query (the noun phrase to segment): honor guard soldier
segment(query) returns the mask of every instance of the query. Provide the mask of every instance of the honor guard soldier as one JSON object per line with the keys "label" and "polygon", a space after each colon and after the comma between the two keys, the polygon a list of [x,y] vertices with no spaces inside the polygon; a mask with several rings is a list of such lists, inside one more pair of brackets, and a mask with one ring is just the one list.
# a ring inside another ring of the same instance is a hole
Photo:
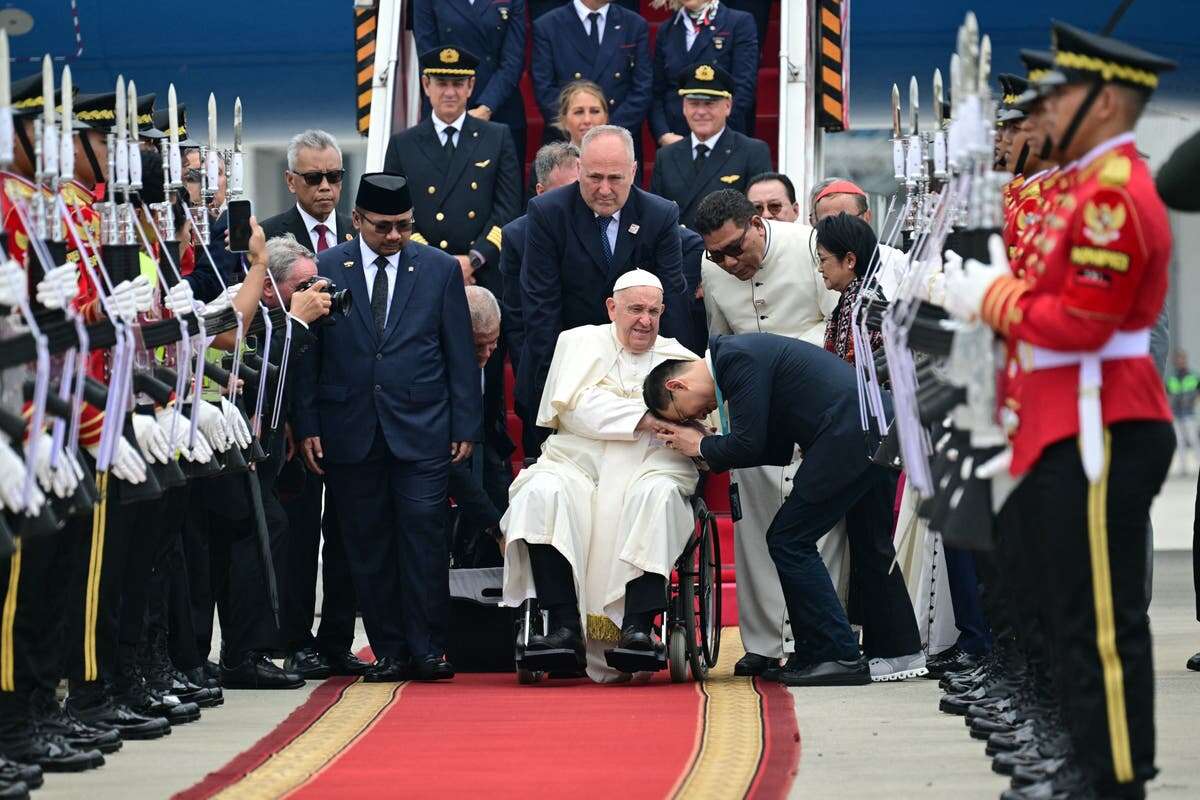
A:
{"label": "honor guard soldier", "polygon": [[629,129],[640,159],[641,130],[651,105],[653,77],[648,44],[648,24],[640,15],[616,4],[598,0],[573,0],[535,19],[531,74],[536,100],[545,122],[544,142],[554,139],[553,124],[557,119],[560,90],[569,82],[584,79],[591,80],[602,88],[609,104],[609,123]]}
{"label": "honor guard soldier", "polygon": [[660,149],[656,156],[650,188],[651,192],[675,201],[679,205],[681,224],[691,227],[699,202],[713,191],[732,189],[743,192],[750,177],[773,170],[768,145],[732,129],[729,122],[734,102],[734,82],[732,76],[720,66],[713,64],[699,64],[688,67],[678,78],[678,91],[689,130],[688,137]]}
{"label": "honor guard soldier", "polygon": [[475,84],[467,105],[469,114],[474,117],[507,125],[522,161],[525,154],[526,119],[523,100],[519,87],[525,64],[526,21],[525,0],[498,0],[491,2],[476,0],[417,0],[413,5],[413,29],[418,52],[428,52],[448,46],[458,47],[479,55],[480,61],[476,68]]}
{"label": "honor guard soldier", "polygon": [[748,133],[753,130],[753,110],[759,60],[760,44],[753,17],[747,12],[733,9],[724,2],[670,0],[669,5],[679,11],[659,25],[656,36],[653,66],[653,98],[649,113],[649,125],[655,141],[662,147],[686,137],[689,130],[678,91],[686,78],[690,66],[702,63],[717,64],[733,77],[733,105],[728,124],[739,132]]}
{"label": "honor guard soldier", "polygon": [[1044,780],[1003,794],[1005,798],[1077,796],[1144,797],[1144,782],[1154,777],[1153,675],[1146,578],[1149,507],[1167,475],[1175,443],[1163,384],[1149,354],[1150,330],[1162,309],[1167,289],[1171,236],[1166,211],[1134,143],[1134,127],[1162,72],[1174,68],[1174,63],[1113,39],[1055,23],[1054,68],[1039,82],[1046,90],[1056,152],[1061,162],[1073,162],[1068,184],[1046,211],[1040,234],[1012,268],[1024,269],[1023,278],[1012,274],[999,239],[992,239],[990,266],[974,262],[947,274],[947,307],[959,318],[981,317],[1019,354],[1002,387],[1002,415],[1012,443],[1011,474],[1024,477],[1009,499],[1045,535],[1037,537],[1035,562],[1054,573],[1034,582],[1037,603],[1046,613],[1049,644],[1072,754],[1065,762],[1039,762]]}
{"label": "honor guard soldier", "polygon": [[415,126],[393,136],[386,152],[384,171],[407,176],[414,205],[414,241],[436,247],[458,258],[466,282],[481,284],[496,294],[500,292],[499,259],[502,226],[518,215],[520,197],[520,176],[511,135],[506,127],[467,114],[467,103],[474,86],[478,58],[462,48],[450,46],[427,51],[419,58],[422,85],[433,106],[433,114]]}

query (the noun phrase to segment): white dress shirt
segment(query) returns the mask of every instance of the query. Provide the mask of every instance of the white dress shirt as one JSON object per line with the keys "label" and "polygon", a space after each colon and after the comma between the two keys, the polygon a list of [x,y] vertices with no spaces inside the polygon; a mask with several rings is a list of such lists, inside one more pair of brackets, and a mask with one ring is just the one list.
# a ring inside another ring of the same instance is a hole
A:
{"label": "white dress shirt", "polygon": [[326,220],[318,220],[297,204],[296,207],[303,221],[310,238],[312,251],[317,254],[318,250],[319,235],[315,228],[318,224],[324,224],[328,229],[326,236],[326,242],[329,247],[335,246],[338,242],[338,234],[336,222],[336,210],[331,210]]}
{"label": "white dress shirt", "polygon": [[589,8],[579,0],[573,0],[573,4],[578,15],[583,25],[585,33],[589,33],[591,25],[589,15],[596,12],[600,15],[598,21],[598,35],[600,42],[602,42],[606,28],[607,13],[610,7],[608,3],[595,11]]}
{"label": "white dress shirt", "polygon": [[451,124],[455,129],[455,133],[453,136],[453,142],[456,148],[460,140],[464,122],[465,124],[466,113],[464,112],[455,120],[451,123],[444,122],[435,114],[431,115],[432,120],[438,140],[439,144],[444,147],[445,143],[445,131]]}
{"label": "white dress shirt", "polygon": [[[378,267],[375,263],[380,254],[373,252],[360,235],[360,248],[366,284],[368,307],[372,298],[374,281]],[[397,276],[400,253],[390,256],[386,256],[387,262],[386,272],[388,291],[388,301],[387,306],[389,315]]]}
{"label": "white dress shirt", "polygon": [[[605,233],[609,241],[611,252],[615,254],[616,244],[618,238],[620,210],[611,215],[612,219],[608,225]],[[599,214],[594,213],[594,218],[600,218]]]}
{"label": "white dress shirt", "polygon": [[708,148],[707,156],[711,156],[715,152],[718,142],[724,132],[725,128],[723,128],[707,140],[701,140],[696,136],[694,132],[690,134],[691,138],[692,154],[694,161],[696,156],[696,147],[700,144],[705,144]]}

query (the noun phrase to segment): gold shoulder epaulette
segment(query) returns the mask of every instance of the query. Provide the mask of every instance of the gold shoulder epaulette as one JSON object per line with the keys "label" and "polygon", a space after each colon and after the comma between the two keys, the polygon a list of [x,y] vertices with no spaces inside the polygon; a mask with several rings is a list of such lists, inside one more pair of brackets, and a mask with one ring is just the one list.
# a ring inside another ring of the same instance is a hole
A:
{"label": "gold shoulder epaulette", "polygon": [[1131,161],[1126,155],[1114,154],[1105,160],[1098,174],[1098,181],[1103,185],[1120,187],[1128,184],[1131,174]]}

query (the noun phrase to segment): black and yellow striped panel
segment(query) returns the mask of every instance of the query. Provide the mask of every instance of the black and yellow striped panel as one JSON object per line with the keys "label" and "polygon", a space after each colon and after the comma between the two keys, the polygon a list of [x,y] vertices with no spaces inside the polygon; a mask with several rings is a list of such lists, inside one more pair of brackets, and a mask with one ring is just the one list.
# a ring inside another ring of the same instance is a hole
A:
{"label": "black and yellow striped panel", "polygon": [[818,47],[816,63],[818,75],[815,81],[816,119],[819,127],[832,132],[841,131],[849,127],[848,104],[848,88],[844,84],[844,65],[848,40],[848,28],[844,23],[842,0],[819,0],[816,30],[818,41]]}
{"label": "black and yellow striped panel", "polygon": [[356,85],[356,123],[358,132],[364,136],[368,135],[370,124],[370,116],[377,24],[377,8],[372,8],[355,11]]}

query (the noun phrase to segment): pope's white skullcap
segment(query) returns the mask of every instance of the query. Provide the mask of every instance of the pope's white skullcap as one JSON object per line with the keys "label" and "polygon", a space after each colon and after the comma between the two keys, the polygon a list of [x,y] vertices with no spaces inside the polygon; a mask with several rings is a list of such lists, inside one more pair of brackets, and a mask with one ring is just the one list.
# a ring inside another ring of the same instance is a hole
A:
{"label": "pope's white skullcap", "polygon": [[658,277],[648,271],[640,269],[634,269],[619,276],[614,285],[613,292],[615,293],[624,289],[641,286],[647,286],[655,288],[662,291],[663,287]]}

